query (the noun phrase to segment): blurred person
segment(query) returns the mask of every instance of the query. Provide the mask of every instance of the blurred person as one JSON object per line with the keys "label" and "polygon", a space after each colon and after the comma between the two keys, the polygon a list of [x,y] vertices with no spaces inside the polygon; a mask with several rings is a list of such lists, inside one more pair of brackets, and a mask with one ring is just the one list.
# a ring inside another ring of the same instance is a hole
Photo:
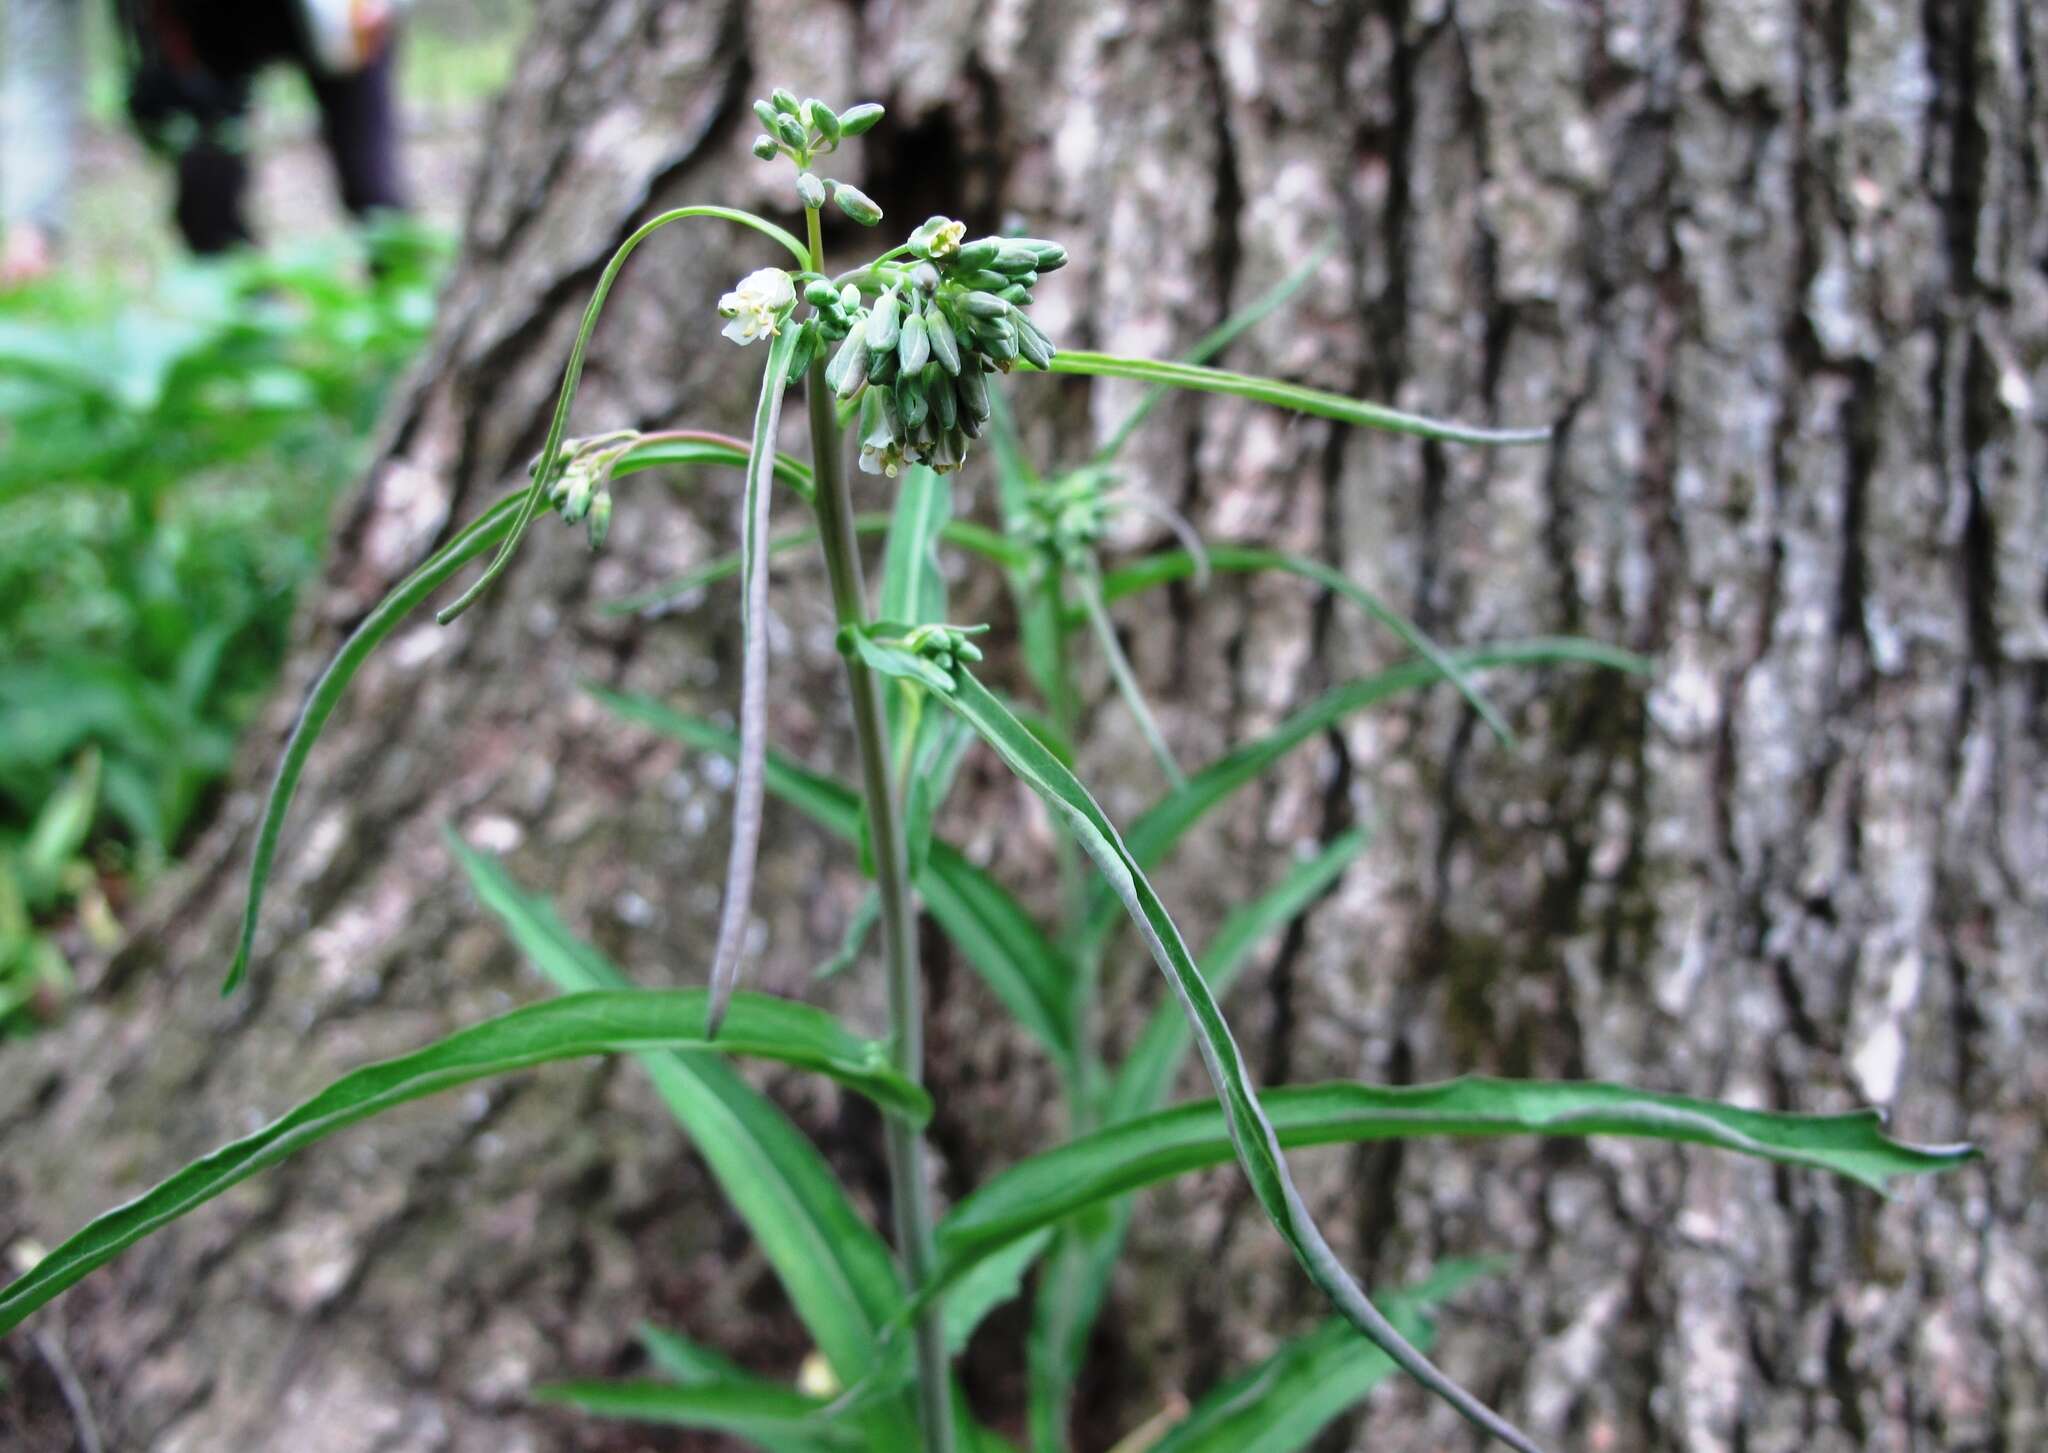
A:
{"label": "blurred person", "polygon": [[65,192],[81,91],[81,0],[0,0],[0,288],[31,280],[50,269],[65,220]]}
{"label": "blurred person", "polygon": [[[256,77],[268,64],[288,63],[304,73],[317,105],[322,139],[336,173],[342,203],[358,219],[378,210],[405,211],[408,201],[399,158],[399,122],[393,84],[396,26],[393,0],[115,0],[127,72],[129,114],[146,142],[171,159],[176,171],[174,221],[189,248],[204,256],[255,240],[246,216],[250,110]],[[20,272],[49,264],[68,178],[82,75],[79,23],[85,0],[7,0],[8,28],[0,89],[22,99],[7,112],[6,150],[0,153],[0,219],[26,259]]]}

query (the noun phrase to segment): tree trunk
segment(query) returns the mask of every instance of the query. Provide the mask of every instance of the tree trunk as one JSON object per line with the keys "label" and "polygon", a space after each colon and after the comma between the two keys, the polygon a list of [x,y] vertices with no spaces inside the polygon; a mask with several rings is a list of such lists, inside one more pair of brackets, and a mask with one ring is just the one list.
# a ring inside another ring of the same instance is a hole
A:
{"label": "tree trunk", "polygon": [[[788,211],[787,177],[749,158],[750,99],[772,87],[889,105],[885,127],[848,151],[895,237],[934,210],[1067,240],[1076,263],[1046,285],[1036,313],[1061,343],[1170,354],[1340,233],[1311,291],[1233,346],[1226,363],[1461,418],[1559,424],[1554,448],[1490,454],[1350,431],[1230,401],[1174,402],[1138,438],[1127,475],[1220,540],[1270,542],[1319,556],[1412,610],[1443,641],[1574,631],[1654,654],[1655,679],[1521,674],[1488,683],[1526,739],[1503,751],[1448,691],[1347,722],[1191,840],[1163,881],[1199,931],[1311,841],[1366,820],[1378,837],[1338,890],[1295,923],[1228,1004],[1267,1080],[1584,1075],[1809,1112],[1879,1102],[1908,1138],[1981,1142],[1984,1163],[1884,1201],[1844,1183],[1695,1150],[1616,1143],[1385,1146],[1300,1157],[1305,1189],[1352,1266],[1388,1286],[1451,1254],[1507,1253],[1514,1269],[1459,1300],[1439,1344],[1449,1368],[1557,1448],[2011,1451],[2048,1444],[2048,991],[2047,528],[2041,398],[2048,395],[2048,16],[2022,0],[1348,3],[1006,0],[987,6],[549,0],[493,127],[437,336],[342,527],[280,700],[248,745],[224,821],[70,1023],[7,1055],[0,1091],[0,1237],[49,1240],[336,1075],[541,992],[454,874],[439,832],[454,823],[649,983],[703,978],[725,845],[723,776],[581,697],[589,678],[719,712],[737,697],[735,596],[649,625],[601,618],[594,606],[734,543],[737,476],[628,481],[606,555],[543,531],[494,596],[451,629],[412,625],[364,672],[315,757],[283,853],[249,990],[220,1000],[257,802],[297,703],[346,630],[433,543],[525,475],[588,291],[615,243],[659,206],[713,200]],[[627,1370],[639,1317],[689,1329],[763,1371],[790,1373],[806,1349],[768,1274],[630,1064],[534,1073],[378,1120],[269,1173],[128,1255],[43,1315],[116,1449],[470,1450],[715,1446],[529,1410],[530,1381]],[[1219,1171],[1147,1196],[1079,1413],[1078,1446],[1098,1450],[1177,1391],[1194,1395],[1318,1310],[1233,1176]],[[1396,652],[1388,638],[1293,583],[1224,580],[1119,607],[1131,652],[1184,759],[1199,761]],[[598,332],[575,426],[744,425],[746,367],[716,335],[711,299],[770,252],[749,234],[691,223],[646,244]],[[932,946],[934,1135],[947,1198],[1047,1137],[1048,1071],[968,972]],[[758,986],[800,997],[860,890],[851,855],[771,808]],[[784,748],[846,771],[851,757],[822,581],[797,565],[780,572],[774,730]],[[945,827],[1005,880],[1052,901],[1046,822],[987,767]],[[1127,385],[1037,382],[1009,389],[1043,455],[1073,461],[1135,395]],[[879,1126],[807,1080],[768,1080],[879,1212]],[[1455,1419],[1407,1387],[1375,1398],[1320,1448],[1468,1447]],[[1084,767],[1120,820],[1160,785],[1121,709],[1098,690]],[[1023,1325],[1013,1311],[976,1342],[969,1384],[988,1417],[1017,1426]],[[26,1448],[73,1446],[41,1358],[20,1338],[4,1352]],[[1158,986],[1128,943],[1110,966],[1113,1028]],[[867,1029],[885,1022],[870,973],[824,996]],[[987,584],[966,586],[958,618],[1009,620]]]}

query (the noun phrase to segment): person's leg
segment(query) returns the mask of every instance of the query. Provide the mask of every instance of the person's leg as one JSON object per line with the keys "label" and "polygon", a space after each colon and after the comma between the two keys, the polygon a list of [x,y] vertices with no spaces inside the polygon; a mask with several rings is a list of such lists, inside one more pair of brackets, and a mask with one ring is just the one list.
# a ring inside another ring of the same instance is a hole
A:
{"label": "person's leg", "polygon": [[227,143],[215,128],[194,137],[177,155],[176,223],[188,247],[197,255],[214,255],[254,241],[243,210],[250,168],[241,149]]}
{"label": "person's leg", "polygon": [[324,75],[309,67],[307,74],[319,107],[323,138],[335,169],[344,206],[357,217],[378,209],[405,211],[410,204],[400,159],[398,115],[393,80],[396,40],[392,38],[373,62],[360,71],[340,76]]}

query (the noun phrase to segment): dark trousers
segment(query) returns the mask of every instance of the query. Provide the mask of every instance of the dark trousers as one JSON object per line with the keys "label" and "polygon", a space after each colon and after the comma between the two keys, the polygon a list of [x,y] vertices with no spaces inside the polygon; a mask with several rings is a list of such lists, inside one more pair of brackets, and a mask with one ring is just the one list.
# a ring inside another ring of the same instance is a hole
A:
{"label": "dark trousers", "polygon": [[147,1],[137,10],[140,60],[131,91],[131,108],[144,131],[175,152],[177,171],[176,225],[195,253],[217,253],[253,240],[245,209],[250,166],[240,140],[249,111],[254,78],[263,65],[277,60],[294,64],[306,74],[318,107],[323,142],[337,176],[342,203],[356,217],[379,209],[404,210],[408,200],[399,159],[399,125],[393,85],[395,42],[363,70],[343,76],[326,75],[311,63],[285,4],[168,3]]}

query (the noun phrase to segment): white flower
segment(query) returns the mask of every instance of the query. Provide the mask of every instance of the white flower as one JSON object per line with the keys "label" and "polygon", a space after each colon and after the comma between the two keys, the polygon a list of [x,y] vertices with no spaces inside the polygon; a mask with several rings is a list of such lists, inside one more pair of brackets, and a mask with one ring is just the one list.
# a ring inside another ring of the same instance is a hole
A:
{"label": "white flower", "polygon": [[781,316],[795,304],[795,294],[791,278],[781,269],[765,268],[751,273],[740,281],[735,289],[722,296],[718,304],[719,315],[730,320],[722,332],[725,337],[743,346],[776,333]]}

